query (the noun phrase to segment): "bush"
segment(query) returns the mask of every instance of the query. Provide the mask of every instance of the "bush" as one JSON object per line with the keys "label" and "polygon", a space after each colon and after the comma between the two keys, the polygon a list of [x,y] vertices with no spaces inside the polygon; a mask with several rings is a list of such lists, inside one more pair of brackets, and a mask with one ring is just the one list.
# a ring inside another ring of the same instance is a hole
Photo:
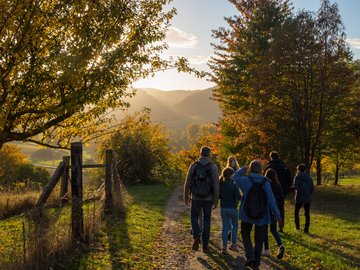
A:
{"label": "bush", "polygon": [[177,167],[177,159],[170,151],[168,145],[168,139],[161,126],[151,123],[149,114],[145,112],[136,114],[132,117],[128,117],[121,122],[119,130],[113,135],[107,143],[114,149],[118,163],[116,167],[121,179],[125,184],[142,183],[150,183],[161,182],[170,184],[177,182],[180,178],[180,171]]}
{"label": "bush", "polygon": [[21,154],[19,150],[16,146],[12,145],[4,145],[0,151],[0,186],[4,187],[9,188],[28,186],[37,186],[45,183],[49,180],[50,176],[46,170],[42,168],[38,168],[34,166],[27,160],[25,155]]}

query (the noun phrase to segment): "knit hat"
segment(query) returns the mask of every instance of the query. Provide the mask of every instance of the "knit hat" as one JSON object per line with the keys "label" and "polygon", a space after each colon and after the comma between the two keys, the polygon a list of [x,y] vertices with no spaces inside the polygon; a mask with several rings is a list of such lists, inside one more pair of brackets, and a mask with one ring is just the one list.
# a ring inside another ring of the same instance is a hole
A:
{"label": "knit hat", "polygon": [[203,146],[200,150],[200,155],[204,157],[210,157],[210,153],[211,151],[209,147],[205,146]]}

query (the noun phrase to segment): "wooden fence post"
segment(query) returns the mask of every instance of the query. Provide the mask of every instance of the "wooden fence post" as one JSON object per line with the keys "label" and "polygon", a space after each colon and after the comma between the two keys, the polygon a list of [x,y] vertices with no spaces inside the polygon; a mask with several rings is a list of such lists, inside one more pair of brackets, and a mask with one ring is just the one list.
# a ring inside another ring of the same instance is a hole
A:
{"label": "wooden fence post", "polygon": [[61,181],[60,194],[60,204],[63,205],[67,203],[68,199],[68,188],[69,176],[70,160],[70,156],[64,156],[63,159],[64,165],[64,169]]}
{"label": "wooden fence post", "polygon": [[105,214],[107,214],[111,213],[112,209],[112,187],[113,167],[113,158],[114,160],[113,150],[106,150],[105,172]]}
{"label": "wooden fence post", "polygon": [[63,173],[64,168],[64,164],[65,163],[61,162],[60,163],[52,176],[50,180],[44,188],[35,206],[37,207],[41,206],[46,203],[46,202],[54,188],[58,182],[60,178]]}
{"label": "wooden fence post", "polygon": [[72,199],[71,197],[72,207],[71,215],[72,225],[72,237],[73,241],[78,242],[84,242],[83,212],[83,196],[82,173],[82,142],[71,143],[71,191]]}

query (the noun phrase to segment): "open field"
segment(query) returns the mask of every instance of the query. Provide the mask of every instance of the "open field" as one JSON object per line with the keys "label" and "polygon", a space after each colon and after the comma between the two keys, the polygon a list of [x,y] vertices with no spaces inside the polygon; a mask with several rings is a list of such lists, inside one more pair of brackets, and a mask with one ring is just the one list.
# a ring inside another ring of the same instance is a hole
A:
{"label": "open field", "polygon": [[[360,177],[343,178],[338,187],[331,184],[316,187],[311,208],[311,217],[310,234],[305,234],[295,229],[293,217],[293,194],[290,195],[286,202],[286,216],[284,233],[282,233],[282,238],[286,248],[286,255],[282,261],[275,259],[277,249],[274,239],[269,236],[271,257],[262,259],[275,269],[360,269],[360,219],[359,215],[360,195]],[[59,269],[152,269],[156,268],[151,256],[154,249],[154,240],[160,236],[161,225],[164,220],[164,205],[174,189],[161,185],[151,185],[149,186],[137,186],[129,188],[126,194],[126,214],[120,217],[110,216],[96,221],[97,228],[91,247],[76,252],[69,262],[65,262]],[[23,257],[22,225],[25,220],[23,215],[0,221],[0,265],[6,265],[10,258],[16,258],[20,263]],[[69,222],[69,211],[65,209],[60,212],[53,210],[52,216],[57,214],[57,222],[63,222],[67,227]],[[218,249],[213,250],[212,257],[216,257],[219,269],[230,269],[221,267],[228,265]],[[181,218],[184,226],[188,228],[189,224],[189,213]],[[93,208],[91,203],[84,205],[85,213],[91,214]],[[301,212],[300,221],[304,224],[303,212]],[[191,244],[187,249],[183,250],[184,254],[188,254]],[[63,228],[63,232],[68,235],[69,231]]]}

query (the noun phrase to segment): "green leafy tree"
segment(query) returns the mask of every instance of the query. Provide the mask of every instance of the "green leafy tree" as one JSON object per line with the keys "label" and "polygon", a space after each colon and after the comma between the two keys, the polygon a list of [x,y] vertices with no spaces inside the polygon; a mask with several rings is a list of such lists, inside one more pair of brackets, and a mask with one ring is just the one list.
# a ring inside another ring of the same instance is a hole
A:
{"label": "green leafy tree", "polygon": [[245,154],[260,155],[266,153],[266,142],[267,138],[254,122],[258,108],[258,100],[256,90],[252,87],[251,82],[254,78],[254,69],[262,60],[268,50],[273,39],[273,31],[283,23],[285,19],[289,16],[290,8],[287,1],[258,0],[237,1],[233,0],[228,2],[233,3],[240,14],[226,19],[230,29],[221,28],[213,31],[213,36],[217,39],[219,43],[213,45],[215,49],[215,56],[211,61],[210,66],[213,72],[212,79],[218,86],[214,91],[214,99],[218,101],[223,115],[221,122],[221,129],[225,137],[225,146],[229,152],[236,153],[240,151]]}
{"label": "green leafy tree", "polygon": [[[317,16],[304,10],[295,16],[288,13],[286,7],[280,8],[280,4],[269,0],[267,9],[277,11],[278,17],[270,16],[272,24],[263,19],[267,16],[256,16],[261,10],[258,6],[250,12],[251,16],[246,16],[247,13],[241,10],[243,16],[229,24],[233,30],[227,32],[227,36],[219,36],[228,46],[214,47],[220,52],[225,50],[226,54],[218,53],[219,57],[215,61],[215,80],[219,86],[217,98],[222,106],[224,116],[223,125],[225,134],[236,143],[235,146],[246,145],[244,153],[252,152],[259,155],[273,149],[279,150],[282,157],[289,161],[291,166],[303,161],[310,169],[316,152],[321,153],[321,148],[327,146],[323,136],[331,127],[331,121],[337,113],[336,106],[350,106],[346,102],[355,81],[354,73],[349,65],[351,58],[345,39],[344,30],[336,4],[330,5],[329,1],[323,0]],[[262,32],[257,28],[250,28],[254,25],[267,25],[267,31]],[[249,42],[249,37],[263,37],[256,40],[264,42]],[[240,1],[243,5],[253,1]]]}
{"label": "green leafy tree", "polygon": [[167,48],[167,44],[163,43],[169,23],[175,12],[174,8],[165,12],[164,7],[172,0],[152,0],[69,1],[58,0],[32,1],[10,1],[0,0],[0,7],[0,140],[0,150],[4,143],[11,141],[31,141],[41,144],[62,147],[67,147],[72,139],[87,141],[109,131],[109,119],[106,115],[110,108],[126,106],[122,98],[133,93],[125,91],[133,82],[157,71],[171,67],[177,67],[179,71],[187,69],[187,62],[184,58],[168,60],[161,59],[160,54]]}

